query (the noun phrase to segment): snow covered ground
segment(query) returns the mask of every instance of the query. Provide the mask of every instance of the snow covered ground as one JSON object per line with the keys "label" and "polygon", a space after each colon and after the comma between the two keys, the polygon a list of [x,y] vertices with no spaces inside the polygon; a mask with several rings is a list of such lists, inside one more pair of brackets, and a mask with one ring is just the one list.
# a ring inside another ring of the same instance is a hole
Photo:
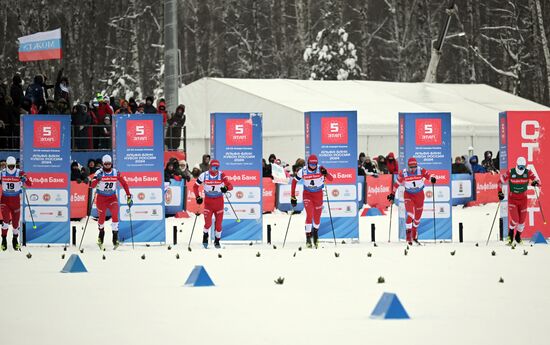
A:
{"label": "snow covered ground", "polygon": [[[489,247],[484,246],[497,204],[468,208],[454,207],[454,243],[428,243],[424,246],[411,248],[408,255],[404,255],[405,244],[397,242],[397,232],[394,226],[392,243],[387,242],[389,216],[361,217],[361,243],[325,243],[317,250],[305,249],[303,242],[303,215],[294,216],[285,249],[281,248],[288,216],[280,213],[265,216],[263,225],[272,224],[272,238],[277,250],[266,244],[242,245],[227,245],[222,250],[202,249],[200,242],[202,219],[198,220],[191,252],[186,249],[193,219],[184,219],[179,236],[179,244],[168,250],[166,246],[124,246],[115,251],[100,252],[95,245],[97,224],[91,222],[84,241],[85,253],[79,254],[90,273],[70,274],[59,273],[74,247],[68,247],[64,261],[62,247],[30,247],[17,254],[11,250],[0,253],[0,293],[2,297],[0,316],[1,344],[322,344],[548,344],[548,321],[550,317],[550,246],[525,244],[513,250],[496,240],[497,223]],[[383,292],[396,292],[410,316],[410,320],[376,320],[368,318]],[[194,265],[204,265],[217,286],[204,288],[182,287]],[[374,247],[370,240],[370,222],[376,223],[378,246]],[[182,224],[182,219],[169,218],[167,222],[167,237],[171,243],[172,224]],[[465,243],[458,243],[458,221],[464,222]],[[274,280],[280,276],[285,278],[284,285],[275,285]],[[385,278],[385,284],[377,284],[379,275]],[[29,248],[32,254],[31,260],[25,256]]]}

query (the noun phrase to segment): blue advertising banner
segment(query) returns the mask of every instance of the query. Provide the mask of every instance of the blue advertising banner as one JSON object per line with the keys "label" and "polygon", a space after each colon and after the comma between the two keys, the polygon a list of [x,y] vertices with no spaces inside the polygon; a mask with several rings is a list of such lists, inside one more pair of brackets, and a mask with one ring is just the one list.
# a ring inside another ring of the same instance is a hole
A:
{"label": "blue advertising banner", "polygon": [[225,200],[222,240],[253,241],[261,241],[263,228],[262,217],[262,113],[211,113],[211,157],[220,161],[220,169],[228,178],[235,188],[226,194],[241,222],[236,222],[236,217],[227,200]]}
{"label": "blue advertising banner", "polygon": [[[305,113],[305,141],[306,159],[311,154],[316,154],[319,160],[319,165],[324,166],[335,179],[326,186],[330,205],[330,213],[332,217],[336,238],[359,238],[358,226],[357,155],[357,111],[318,111]],[[326,239],[333,237],[326,195],[321,218],[321,224],[319,230],[319,237]]]}
{"label": "blue advertising banner", "polygon": [[[69,210],[70,170],[70,132],[71,117],[67,115],[21,115],[21,168],[28,176],[33,185],[26,190],[28,201],[22,193],[23,205],[23,220],[26,224],[26,233],[27,243],[55,243],[64,244],[70,242],[70,214]],[[32,227],[32,218],[34,218],[36,229]]]}
{"label": "blue advertising banner", "polygon": [[[418,239],[423,240],[434,240],[434,225],[433,218],[435,209],[435,225],[436,229],[435,238],[441,240],[452,240],[451,173],[451,118],[450,113],[399,113],[399,162],[401,170],[406,168],[407,160],[411,157],[416,157],[418,165],[437,177],[436,185],[433,189],[430,181],[425,181],[426,185],[424,189],[425,199],[422,219],[418,228]],[[405,206],[403,202],[403,187],[400,187],[397,195],[400,201],[399,206],[399,235],[402,240],[406,235],[405,223],[406,219]],[[433,201],[435,191],[435,208]]]}
{"label": "blue advertising banner", "polygon": [[[113,165],[121,174],[128,184],[133,198],[134,204],[131,208],[127,207],[125,190],[118,185],[118,193],[120,206],[119,215],[119,239],[130,242],[132,231],[134,242],[165,242],[164,176],[163,172],[164,152],[164,141],[162,116],[157,114],[118,114],[113,116]],[[133,229],[129,228],[131,220]]]}

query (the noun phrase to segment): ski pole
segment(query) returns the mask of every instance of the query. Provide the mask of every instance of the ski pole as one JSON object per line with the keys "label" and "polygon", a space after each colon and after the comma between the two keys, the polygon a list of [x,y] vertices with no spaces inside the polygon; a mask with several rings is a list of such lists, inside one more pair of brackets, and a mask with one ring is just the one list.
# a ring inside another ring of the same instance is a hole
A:
{"label": "ski pole", "polygon": [[197,219],[199,215],[198,213],[195,213],[195,218],[192,229],[189,240],[188,245],[188,249],[190,249],[190,246],[192,239],[195,227]]}
{"label": "ski pole", "polygon": [[289,219],[286,230],[283,244],[283,248],[285,247],[287,236],[290,224],[291,224],[292,215],[294,214],[294,208],[292,208]]}
{"label": "ski pole", "polygon": [[34,219],[32,210],[28,196],[26,192],[26,188],[24,186],[23,188],[23,192],[25,195],[25,197],[31,218],[32,223],[33,225],[33,229],[34,229],[38,228],[36,227]]}
{"label": "ski pole", "polygon": [[[84,238],[88,223],[91,213],[91,206],[90,209],[88,212],[87,218],[85,224],[85,225],[81,239],[79,245],[78,249],[80,250],[81,248],[82,243],[83,239]],[[93,205],[95,201],[97,193],[94,193],[94,194],[91,205],[93,208]],[[91,188],[90,186],[90,190],[94,190]]]}
{"label": "ski pole", "polygon": [[333,235],[334,241],[335,246],[337,246],[336,240],[335,233],[331,211],[329,197],[327,186],[325,183],[325,191],[327,199],[327,203],[329,212],[329,216],[331,224],[332,231]]}
{"label": "ski pole", "polygon": [[535,192],[537,200],[538,205],[540,210],[544,225],[546,222],[543,211],[540,201],[538,192],[537,187],[536,185],[535,187]]}
{"label": "ski pole", "polygon": [[131,214],[131,207],[129,201],[127,196],[127,198],[128,214],[129,218],[131,234],[132,245],[132,249],[135,249],[134,245],[133,230],[133,226]]}
{"label": "ski pole", "polygon": [[499,200],[492,223],[489,234],[487,239],[486,246],[488,245],[490,237],[492,233],[493,228],[495,223],[496,217],[500,208],[501,201]]}
{"label": "ski pole", "polygon": [[392,222],[392,218],[393,204],[395,203],[391,202],[390,203],[390,215],[389,228],[388,243],[392,242],[391,241],[391,236]]}
{"label": "ski pole", "polygon": [[432,194],[433,212],[433,218],[434,236],[434,243],[437,243],[436,236],[436,219],[435,214],[436,214],[435,195],[435,185],[436,184],[432,183]]}
{"label": "ski pole", "polygon": [[226,199],[230,206],[236,218],[237,223],[240,223],[241,220],[240,220],[233,207],[232,204],[229,199],[226,193],[225,195]]}

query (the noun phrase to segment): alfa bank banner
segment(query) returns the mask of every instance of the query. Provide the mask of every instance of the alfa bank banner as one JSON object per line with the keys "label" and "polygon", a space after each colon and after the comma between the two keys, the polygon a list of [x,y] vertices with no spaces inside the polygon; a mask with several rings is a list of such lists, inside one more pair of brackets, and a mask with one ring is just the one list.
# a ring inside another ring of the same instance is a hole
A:
{"label": "alfa bank banner", "polygon": [[[20,195],[23,201],[23,220],[26,225],[27,243],[54,243],[65,244],[70,242],[70,213],[69,209],[70,193],[70,130],[71,118],[67,115],[21,115],[21,167],[27,174],[33,186],[26,190],[28,198],[28,204],[24,194]],[[34,218],[36,229],[32,227],[32,217]]]}
{"label": "alfa bank banner", "polygon": [[130,215],[133,227],[134,242],[165,242],[164,175],[163,171],[164,145],[162,116],[157,114],[118,114],[113,116],[113,160],[114,166],[121,174],[128,184],[133,198],[134,204],[130,209],[127,205],[126,194],[123,188],[119,184],[118,191],[120,208],[119,215],[119,238],[126,242],[131,241]]}
{"label": "alfa bank banner", "polygon": [[[436,238],[440,240],[448,240],[452,239],[451,159],[451,113],[399,113],[399,165],[403,169],[407,167],[407,162],[410,157],[416,157],[418,165],[437,177],[437,182],[433,190],[430,182],[426,180],[424,189],[425,199],[423,212],[417,236],[422,240],[434,240],[434,226],[433,217],[435,211],[436,229]],[[406,231],[405,224],[406,214],[403,196],[404,187],[400,187],[398,192],[399,206],[399,235],[401,239],[405,239]],[[435,191],[435,206],[433,201]]]}
{"label": "alfa bank banner", "polygon": [[220,161],[220,168],[233,184],[234,189],[226,194],[241,222],[237,223],[235,214],[225,199],[222,240],[250,241],[248,240],[261,241],[263,228],[262,217],[262,113],[212,113],[210,122],[211,128],[210,135],[211,152],[212,158]]}
{"label": "alfa bank banner", "polygon": [[[530,238],[535,231],[541,231],[546,238],[550,237],[550,226],[544,224],[541,212],[546,212],[544,217],[549,217],[550,203],[550,197],[545,193],[547,186],[550,182],[550,169],[548,169],[550,162],[550,140],[546,132],[550,127],[550,111],[507,111],[499,114],[500,168],[502,172],[515,167],[517,158],[522,155],[527,160],[527,166],[541,182],[542,187],[538,188],[540,204],[537,202],[534,188],[529,185],[527,214],[524,232],[524,237]],[[504,223],[508,225],[507,188],[503,188],[506,197],[501,204],[501,217],[504,218]]]}
{"label": "alfa bank banner", "polygon": [[[334,226],[336,238],[359,238],[358,225],[357,157],[357,111],[323,111],[321,112],[305,112],[305,139],[306,159],[311,154],[316,154],[319,160],[319,164],[325,167],[335,179],[326,186],[330,203],[330,209]],[[328,205],[325,194],[319,234],[320,238],[332,238],[332,230],[329,215]]]}

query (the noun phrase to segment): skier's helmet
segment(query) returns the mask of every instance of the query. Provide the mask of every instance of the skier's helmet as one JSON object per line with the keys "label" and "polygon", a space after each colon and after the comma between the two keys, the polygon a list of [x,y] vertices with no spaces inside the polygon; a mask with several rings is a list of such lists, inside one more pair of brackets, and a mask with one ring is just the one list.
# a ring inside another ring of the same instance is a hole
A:
{"label": "skier's helmet", "polygon": [[316,155],[313,154],[309,156],[308,159],[307,164],[308,162],[308,167],[310,170],[314,170],[317,169],[318,163],[318,159]]}

